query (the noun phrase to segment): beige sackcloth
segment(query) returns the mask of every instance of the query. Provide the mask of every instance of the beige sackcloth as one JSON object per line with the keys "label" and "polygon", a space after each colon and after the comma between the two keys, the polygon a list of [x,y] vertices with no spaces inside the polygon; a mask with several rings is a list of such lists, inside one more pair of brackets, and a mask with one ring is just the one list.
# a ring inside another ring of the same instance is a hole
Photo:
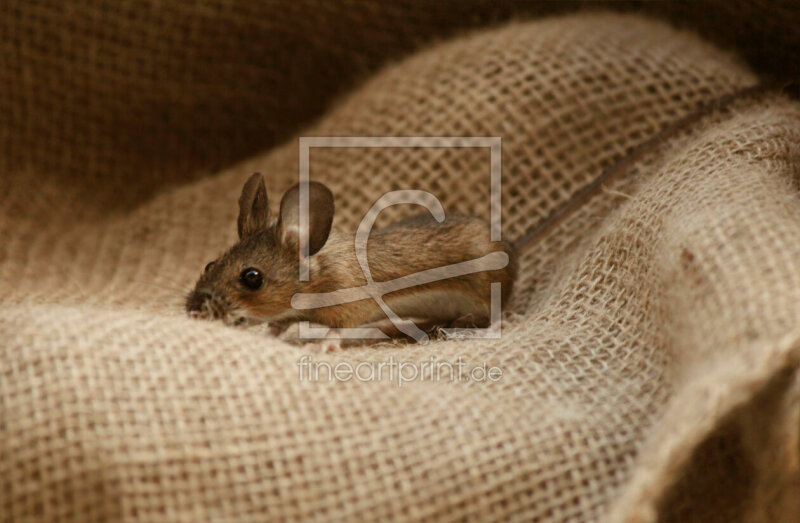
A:
{"label": "beige sackcloth", "polygon": [[[368,4],[208,2],[104,2],[92,6],[74,2],[10,3],[2,18],[0,248],[0,520],[19,521],[515,520],[520,521],[796,521],[800,514],[800,202],[800,104],[779,93],[740,101],[661,145],[604,192],[522,256],[521,271],[499,340],[436,340],[425,346],[389,343],[322,354],[317,345],[288,345],[258,330],[187,319],[181,301],[205,265],[235,241],[236,201],[243,181],[255,170],[266,174],[272,206],[298,175],[298,136],[501,136],[503,238],[515,239],[637,144],[703,103],[760,80],[741,57],[654,17],[603,12],[583,12],[454,24],[468,32],[444,31],[445,6],[427,16],[419,3]],[[310,154],[311,178],[329,184],[337,198],[336,227],[352,230],[375,199],[390,189],[413,188],[432,191],[449,211],[489,217],[489,151],[478,148],[317,149]],[[502,368],[500,381],[301,381],[297,364],[302,356],[329,363],[455,361]],[[381,216],[384,223],[414,209],[402,208]],[[485,20],[492,8],[476,2]]]}

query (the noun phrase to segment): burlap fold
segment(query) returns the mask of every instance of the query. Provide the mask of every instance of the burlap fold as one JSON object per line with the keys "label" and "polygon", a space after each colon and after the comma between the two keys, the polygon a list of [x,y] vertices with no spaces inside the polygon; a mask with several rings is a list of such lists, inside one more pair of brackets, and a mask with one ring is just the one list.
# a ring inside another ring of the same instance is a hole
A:
{"label": "burlap fold", "polygon": [[[781,95],[768,95],[712,115],[653,152],[623,179],[522,256],[520,276],[499,340],[440,340],[424,346],[389,343],[322,355],[314,344],[298,347],[271,338],[258,328],[237,329],[184,317],[180,301],[205,264],[235,240],[236,199],[242,183],[254,170],[266,174],[272,199],[297,179],[298,137],[195,181],[196,173],[181,174],[179,147],[171,185],[154,187],[151,174],[94,180],[93,192],[71,182],[82,175],[39,162],[10,169],[0,196],[0,338],[0,515],[7,520],[134,520],[155,521],[339,519],[610,521],[789,521],[796,517],[800,453],[798,397],[800,274],[800,201],[796,195],[800,154],[800,105]],[[758,80],[737,57],[661,22],[635,16],[589,13],[506,24],[435,44],[373,75],[298,136],[501,136],[503,237],[515,239],[626,151],[704,102]],[[488,217],[488,151],[477,149],[355,149],[315,149],[311,155],[311,176],[330,185],[336,197],[336,227],[352,230],[378,195],[398,187],[430,190],[452,211]],[[333,363],[437,360],[499,367],[503,374],[499,382],[409,381],[301,381],[298,363],[303,356]],[[75,148],[93,164],[118,149]],[[160,109],[135,106],[128,115],[99,112],[109,119]],[[136,204],[109,211],[109,202],[128,199]],[[182,85],[189,98],[203,86]],[[399,208],[381,219],[388,221],[408,211]],[[43,135],[40,154],[47,155],[49,137]]]}

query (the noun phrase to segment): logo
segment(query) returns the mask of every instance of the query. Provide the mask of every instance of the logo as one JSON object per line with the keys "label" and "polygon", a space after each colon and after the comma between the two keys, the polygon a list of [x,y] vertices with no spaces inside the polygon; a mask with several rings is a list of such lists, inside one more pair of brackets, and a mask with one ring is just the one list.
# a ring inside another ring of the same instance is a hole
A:
{"label": "logo", "polygon": [[[355,237],[355,254],[367,283],[363,286],[347,288],[325,293],[296,293],[291,302],[293,309],[304,310],[343,304],[366,299],[374,300],[397,329],[420,343],[428,342],[428,335],[411,321],[399,317],[383,299],[384,295],[412,287],[478,272],[502,269],[509,263],[508,255],[504,252],[494,252],[475,259],[422,271],[388,281],[376,282],[372,279],[367,252],[367,242],[371,231],[380,213],[387,207],[406,204],[422,206],[441,224],[446,218],[443,206],[437,197],[426,191],[410,189],[388,192],[376,201],[360,222]],[[314,147],[346,148],[405,147],[484,147],[490,149],[490,241],[501,241],[501,137],[300,137],[299,181],[300,185],[299,220],[301,235],[299,281],[309,281],[308,248],[309,198],[308,191],[310,149]],[[462,338],[499,338],[501,317],[501,283],[493,282],[490,287],[490,327],[482,329],[462,328],[442,328],[446,336]],[[358,339],[388,339],[387,335],[376,327],[337,329],[341,338]],[[325,327],[313,327],[306,321],[299,324],[299,337],[305,339],[323,339],[329,329]]]}

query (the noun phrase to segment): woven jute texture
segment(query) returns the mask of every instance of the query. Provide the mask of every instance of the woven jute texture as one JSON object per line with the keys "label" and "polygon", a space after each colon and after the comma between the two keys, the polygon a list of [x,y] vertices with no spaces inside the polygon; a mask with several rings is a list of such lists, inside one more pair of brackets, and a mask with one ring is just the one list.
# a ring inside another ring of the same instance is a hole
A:
{"label": "woven jute texture", "polygon": [[[778,93],[745,100],[711,115],[662,145],[568,221],[522,255],[519,279],[498,340],[436,340],[425,346],[389,343],[322,354],[317,344],[289,345],[256,328],[237,328],[186,318],[180,301],[206,264],[235,240],[236,202],[241,185],[253,171],[265,173],[274,207],[278,195],[298,178],[298,136],[502,136],[503,238],[515,239],[634,146],[703,103],[759,80],[740,58],[663,22],[631,15],[588,13],[508,23],[433,43],[371,75],[294,138],[222,168],[212,164],[235,157],[237,132],[253,140],[246,113],[234,111],[229,120],[203,121],[203,102],[210,93],[241,109],[264,95],[257,71],[232,63],[242,83],[210,79],[190,53],[153,55],[130,42],[165,48],[209,38],[208,52],[261,53],[260,41],[164,22],[156,10],[124,13],[145,35],[107,26],[109,46],[96,46],[94,37],[47,42],[54,54],[92,56],[94,67],[60,75],[63,61],[42,59],[50,49],[18,44],[46,33],[53,9],[38,3],[11,9],[7,48],[25,49],[3,74],[19,74],[2,133],[5,154],[0,216],[0,520],[105,520],[178,521],[352,520],[727,521],[793,521],[798,517],[800,478],[800,198],[800,104]],[[311,177],[329,185],[337,198],[335,227],[352,231],[371,204],[388,189],[429,189],[449,211],[489,217],[489,150],[476,148],[319,148],[310,153]],[[453,362],[500,367],[502,380],[340,381],[300,379],[298,362],[304,356],[317,363]],[[166,64],[185,74],[178,81],[161,77],[164,106],[148,100],[154,68]],[[207,14],[259,28],[269,11],[239,9]],[[284,89],[269,107],[317,103]],[[364,28],[379,43],[392,37],[385,17]],[[146,89],[132,100],[105,96],[138,81]],[[305,29],[320,12],[301,4],[292,14]],[[305,109],[293,114],[274,128],[299,124]],[[84,9],[85,20],[116,7]],[[338,58],[334,31],[325,45]],[[170,162],[149,153],[172,150]],[[275,60],[292,61],[287,46]],[[397,208],[384,222],[410,210]]]}

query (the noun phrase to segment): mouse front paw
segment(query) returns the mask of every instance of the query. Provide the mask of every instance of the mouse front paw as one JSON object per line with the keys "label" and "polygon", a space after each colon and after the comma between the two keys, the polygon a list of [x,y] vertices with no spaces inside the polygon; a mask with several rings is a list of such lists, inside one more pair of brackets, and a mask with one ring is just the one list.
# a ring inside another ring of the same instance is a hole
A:
{"label": "mouse front paw", "polygon": [[330,328],[327,333],[325,337],[320,344],[322,352],[325,353],[334,352],[340,350],[342,347],[342,341],[341,334],[339,330],[335,328]]}

